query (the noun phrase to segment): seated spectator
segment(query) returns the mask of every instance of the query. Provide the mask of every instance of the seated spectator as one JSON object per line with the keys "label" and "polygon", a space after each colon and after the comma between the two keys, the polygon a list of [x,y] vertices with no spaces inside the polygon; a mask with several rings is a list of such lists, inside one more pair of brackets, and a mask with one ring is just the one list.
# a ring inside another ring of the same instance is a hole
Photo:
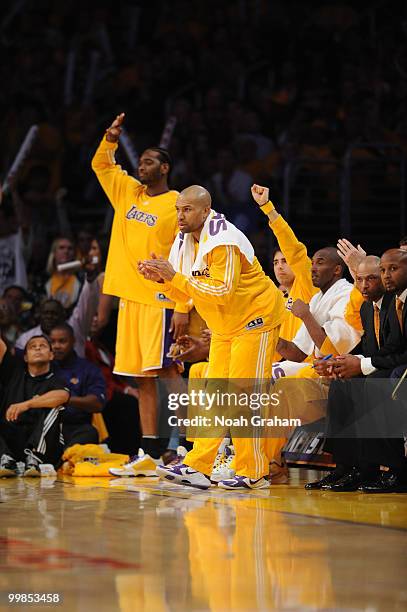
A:
{"label": "seated spectator", "polygon": [[[75,350],[80,357],[84,357],[85,353],[85,342],[90,330],[93,318],[97,311],[99,301],[100,287],[96,277],[98,273],[94,264],[87,264],[87,279],[82,288],[78,302],[69,318],[68,323],[73,327],[75,338]],[[22,350],[30,337],[40,334],[48,336],[55,325],[62,323],[66,320],[66,312],[61,303],[55,299],[47,299],[42,304],[40,310],[40,323],[35,327],[22,334],[16,341],[16,349]]]}
{"label": "seated spectator", "polygon": [[51,276],[46,285],[47,296],[58,299],[65,308],[69,308],[77,302],[80,291],[80,282],[74,272],[68,271],[58,272],[57,266],[63,264],[73,261],[75,256],[74,246],[71,240],[67,238],[62,237],[55,239],[52,245],[47,264],[47,273]]}
{"label": "seated spectator", "polygon": [[57,377],[51,367],[53,353],[48,339],[43,336],[35,336],[28,341],[24,351],[24,364],[18,359],[12,356],[4,341],[0,337],[0,381],[3,386],[0,401],[0,477],[17,477],[17,461],[25,462],[24,476],[40,476],[40,463],[51,463],[55,466],[59,462],[62,452],[60,441],[60,409],[69,400],[69,393],[62,382]]}
{"label": "seated spectator", "polygon": [[106,398],[106,386],[101,371],[86,359],[79,357],[74,349],[75,341],[73,328],[68,323],[60,323],[53,328],[50,334],[51,344],[55,357],[55,369],[58,375],[65,383],[71,394],[69,401],[62,417],[62,429],[65,449],[75,444],[97,444],[99,440],[98,430],[92,424],[92,414],[102,412]]}

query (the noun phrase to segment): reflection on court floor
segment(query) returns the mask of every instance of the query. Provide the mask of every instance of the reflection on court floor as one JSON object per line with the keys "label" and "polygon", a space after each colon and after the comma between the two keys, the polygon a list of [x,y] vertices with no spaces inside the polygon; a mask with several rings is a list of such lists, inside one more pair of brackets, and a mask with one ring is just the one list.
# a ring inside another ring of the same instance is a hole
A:
{"label": "reflection on court floor", "polygon": [[[59,593],[63,601],[54,609],[128,612],[201,611],[330,610],[402,610],[407,606],[407,495],[334,494],[304,491],[302,483],[272,487],[270,491],[227,493],[214,488],[206,492],[181,487],[153,479],[67,478],[63,480],[41,479],[0,480],[0,591],[2,595],[0,610],[8,610],[7,593]],[[35,605],[37,611],[50,607]]]}

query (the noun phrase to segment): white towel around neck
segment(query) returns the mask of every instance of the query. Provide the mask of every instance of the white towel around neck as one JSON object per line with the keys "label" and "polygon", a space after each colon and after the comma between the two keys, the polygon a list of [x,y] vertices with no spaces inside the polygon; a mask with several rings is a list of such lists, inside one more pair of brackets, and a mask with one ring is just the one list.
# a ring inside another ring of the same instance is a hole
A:
{"label": "white towel around neck", "polygon": [[238,247],[240,251],[252,265],[255,256],[253,247],[245,235],[235,226],[225,219],[224,215],[212,210],[206,220],[200,236],[198,252],[195,258],[194,238],[191,232],[186,234],[179,232],[170,251],[169,260],[175,270],[188,277],[195,271],[202,271],[206,266],[206,258],[209,252],[218,246],[222,246],[229,245]]}

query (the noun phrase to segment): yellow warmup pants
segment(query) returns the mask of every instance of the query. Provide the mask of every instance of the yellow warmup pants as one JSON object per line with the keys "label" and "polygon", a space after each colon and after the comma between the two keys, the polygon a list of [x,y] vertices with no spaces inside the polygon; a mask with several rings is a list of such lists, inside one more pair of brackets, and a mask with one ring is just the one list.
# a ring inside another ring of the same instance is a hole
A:
{"label": "yellow warmup pants", "polygon": [[[266,452],[268,457],[271,463],[273,461],[279,465],[282,465],[283,462],[282,457],[282,450],[286,443],[288,439],[287,437],[270,437],[266,439]],[[306,367],[299,370],[295,376],[295,378],[309,378],[318,379],[319,376],[314,368],[310,365]]]}
{"label": "yellow warmup pants", "polygon": [[209,362],[196,362],[191,365],[189,373],[189,379],[204,379],[208,377],[209,366]]}
{"label": "yellow warmup pants", "polygon": [[[262,329],[246,331],[239,335],[232,338],[225,338],[213,333],[210,350],[207,391],[214,391],[218,386],[217,379],[229,379],[238,386],[240,381],[245,384],[245,391],[247,391],[248,378],[252,380],[253,392],[256,386],[256,382],[271,378],[272,372],[272,359],[279,336],[279,327],[271,329]],[[269,474],[269,460],[266,454],[265,438],[253,436],[249,438],[243,438],[241,429],[230,428],[235,450],[235,469],[237,475],[243,475],[253,479],[258,479]],[[207,475],[211,474],[212,468],[219,446],[224,436],[225,430],[212,428],[213,438],[196,438],[193,449],[186,455],[184,463],[197,470]],[[221,414],[219,408],[216,414]]]}

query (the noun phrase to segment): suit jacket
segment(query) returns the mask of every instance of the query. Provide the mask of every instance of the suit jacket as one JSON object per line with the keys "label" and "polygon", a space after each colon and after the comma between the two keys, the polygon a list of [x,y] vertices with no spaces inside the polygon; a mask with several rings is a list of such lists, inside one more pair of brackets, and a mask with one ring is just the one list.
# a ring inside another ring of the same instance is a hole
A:
{"label": "suit jacket", "polygon": [[401,331],[395,308],[395,293],[385,295],[391,295],[391,299],[387,307],[387,314],[385,320],[385,326],[387,330],[384,344],[376,354],[372,356],[372,364],[375,368],[391,370],[400,365],[407,364],[407,304],[404,305],[403,312],[403,328]]}
{"label": "suit jacket", "polygon": [[388,353],[387,346],[389,343],[398,342],[399,340],[397,328],[394,328],[394,321],[389,319],[389,308],[394,301],[394,296],[390,293],[386,293],[383,297],[379,315],[380,323],[379,332],[380,346],[378,345],[374,325],[374,307],[373,303],[367,301],[362,304],[360,310],[361,319],[364,331],[361,341],[357,349],[354,353],[361,354],[366,357],[372,357],[379,354],[385,355]]}

